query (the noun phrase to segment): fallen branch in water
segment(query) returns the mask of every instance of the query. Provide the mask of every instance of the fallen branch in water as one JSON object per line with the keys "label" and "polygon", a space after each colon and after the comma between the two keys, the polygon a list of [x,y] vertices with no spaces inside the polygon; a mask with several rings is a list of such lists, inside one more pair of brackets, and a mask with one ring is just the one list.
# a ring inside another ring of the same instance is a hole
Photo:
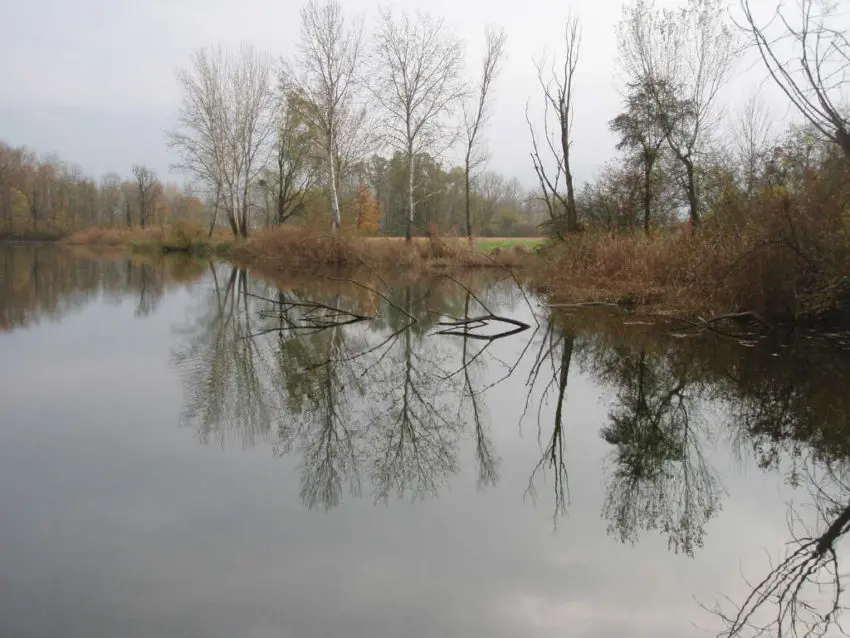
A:
{"label": "fallen branch in water", "polygon": [[549,308],[571,308],[594,307],[610,307],[622,309],[625,305],[612,302],[594,301],[587,301],[589,302],[571,303],[559,303],[549,304]]}
{"label": "fallen branch in water", "polygon": [[719,315],[705,319],[698,317],[703,323],[708,324],[714,323],[719,321],[749,318],[754,320],[759,323],[772,330],[775,326],[762,317],[760,314],[752,311],[743,311],[745,312],[730,313]]}
{"label": "fallen branch in water", "polygon": [[[374,317],[353,312],[318,302],[308,301],[296,301],[283,298],[277,300],[246,292],[245,295],[271,303],[275,308],[259,311],[259,316],[266,318],[277,319],[281,322],[280,326],[267,329],[259,333],[249,335],[245,338],[256,337],[270,332],[281,331],[303,331],[311,334],[330,328],[366,321],[373,320]],[[301,313],[294,321],[289,315],[290,311],[298,309]]]}
{"label": "fallen branch in water", "polygon": [[[439,331],[433,334],[461,336],[471,339],[491,341],[517,334],[530,328],[530,325],[522,321],[489,313],[491,314],[451,321],[440,321],[439,325],[448,327],[444,330]],[[496,322],[511,325],[515,327],[496,334],[488,335],[476,334],[473,330],[491,325]]]}
{"label": "fallen branch in water", "polygon": [[[697,329],[693,334],[698,334],[702,332],[709,331],[724,337],[734,339],[742,345],[750,346],[754,345],[753,339],[763,337],[766,332],[774,329],[774,326],[754,312],[746,311],[748,312],[732,313],[715,316],[708,319],[701,317],[697,317],[697,321],[693,321],[682,317],[674,318],[674,320]],[[735,333],[722,330],[712,325],[724,320],[751,318],[762,324],[768,330],[761,333],[757,332]],[[674,334],[673,336],[679,337],[688,336],[682,334]]]}

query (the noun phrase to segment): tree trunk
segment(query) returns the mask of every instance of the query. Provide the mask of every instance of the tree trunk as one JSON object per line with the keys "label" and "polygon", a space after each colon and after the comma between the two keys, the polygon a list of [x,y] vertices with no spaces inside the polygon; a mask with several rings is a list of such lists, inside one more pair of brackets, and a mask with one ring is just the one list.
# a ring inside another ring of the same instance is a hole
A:
{"label": "tree trunk", "polygon": [[465,159],[465,209],[466,231],[467,237],[470,243],[472,242],[471,208],[470,205],[470,158],[468,152]]}
{"label": "tree trunk", "polygon": [[412,242],[412,236],[414,217],[414,198],[413,194],[414,188],[414,158],[412,148],[408,147],[408,216],[406,232],[406,242]]}
{"label": "tree trunk", "polygon": [[848,160],[850,160],[850,131],[846,130],[846,128],[842,126],[837,127],[836,137],[838,141],[840,147]]}
{"label": "tree trunk", "polygon": [[31,217],[33,225],[33,229],[37,231],[38,225],[38,209],[37,192],[34,188],[32,193],[31,212]]}
{"label": "tree trunk", "polygon": [[689,208],[689,218],[692,226],[697,227],[700,225],[700,218],[698,204],[696,181],[693,163],[689,158],[682,159],[686,169],[686,186]]}
{"label": "tree trunk", "polygon": [[335,233],[341,228],[341,216],[338,195],[336,169],[333,152],[333,141],[331,137],[331,142],[329,145],[329,149],[328,157],[329,161],[330,183],[330,187],[332,215],[332,228]]}
{"label": "tree trunk", "polygon": [[216,186],[216,192],[215,201],[211,218],[209,228],[209,232],[208,236],[212,237],[215,227],[217,220],[218,213],[220,202],[220,187]]}
{"label": "tree trunk", "polygon": [[651,199],[652,201],[651,180],[651,173],[653,165],[653,159],[650,154],[645,152],[644,155],[644,173],[643,196],[644,220],[644,228],[645,234],[649,235],[650,231]]}
{"label": "tree trunk", "polygon": [[569,110],[561,113],[561,142],[567,191],[566,230],[569,233],[577,232],[578,228],[572,175],[570,166],[569,121]]}
{"label": "tree trunk", "polygon": [[240,228],[242,237],[247,238],[249,233],[248,224],[248,211],[249,205],[247,176],[246,174],[246,181],[243,189],[240,216],[241,214],[240,223]]}
{"label": "tree trunk", "polygon": [[240,233],[237,214],[234,208],[234,204],[232,192],[229,197],[230,201],[226,211],[227,212],[228,220],[230,226],[234,237],[239,237]]}

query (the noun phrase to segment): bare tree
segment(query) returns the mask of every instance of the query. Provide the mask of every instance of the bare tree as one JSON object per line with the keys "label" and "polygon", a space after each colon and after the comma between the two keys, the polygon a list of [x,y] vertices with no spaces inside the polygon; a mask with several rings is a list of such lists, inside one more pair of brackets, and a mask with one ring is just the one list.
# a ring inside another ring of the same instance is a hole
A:
{"label": "bare tree", "polygon": [[311,0],[301,9],[301,31],[300,54],[298,59],[299,73],[289,70],[287,74],[303,95],[305,104],[304,112],[309,124],[316,132],[314,140],[326,166],[328,187],[331,204],[331,221],[334,231],[341,227],[339,195],[338,153],[341,139],[352,133],[351,126],[357,119],[352,117],[354,94],[359,79],[358,72],[361,52],[362,30],[359,24],[347,25],[341,5],[335,0],[327,0],[321,4],[315,0]]}
{"label": "bare tree", "polygon": [[690,222],[696,226],[700,219],[696,165],[714,123],[716,97],[730,70],[735,50],[733,35],[724,18],[724,8],[720,0],[688,0],[684,8],[657,10],[651,1],[637,0],[635,4],[625,7],[623,19],[618,27],[618,43],[622,66],[633,84],[642,87],[653,101],[667,144],[683,170],[679,180],[688,204]]}
{"label": "bare tree", "polygon": [[479,166],[485,159],[480,150],[480,132],[488,120],[487,103],[492,83],[497,74],[500,60],[503,56],[506,37],[504,30],[496,30],[489,27],[486,33],[486,51],[480,68],[481,72],[480,80],[475,97],[476,101],[471,106],[464,104],[463,108],[466,149],[464,166],[465,174],[465,213],[467,237],[472,240],[472,229],[470,203],[470,193],[471,171]]}
{"label": "bare tree", "polygon": [[739,165],[744,177],[744,186],[748,195],[752,192],[760,170],[764,163],[771,144],[771,124],[770,115],[764,102],[760,100],[757,94],[753,94],[747,101],[738,117],[734,130],[734,144]]}
{"label": "bare tree", "polygon": [[138,192],[138,214],[139,224],[143,230],[146,226],[147,220],[151,216],[154,206],[154,187],[157,181],[155,172],[143,165],[134,165],[131,169],[136,180]]}
{"label": "bare tree", "polygon": [[121,179],[116,173],[108,173],[102,177],[100,188],[100,198],[101,218],[106,225],[112,227],[116,226],[121,212]]}
{"label": "bare tree", "polygon": [[183,96],[176,129],[168,134],[168,143],[182,158],[177,168],[194,177],[211,191],[214,207],[210,228],[212,233],[219,207],[223,206],[234,235],[248,236],[249,190],[258,182],[269,151],[269,143],[275,132],[276,96],[273,89],[270,57],[244,44],[236,54],[219,47],[199,50],[193,55],[191,68],[178,71],[177,77]]}
{"label": "bare tree", "polygon": [[[555,233],[561,237],[563,229],[568,233],[576,232],[578,228],[571,162],[573,111],[573,84],[578,62],[581,39],[581,29],[577,17],[567,18],[564,34],[565,55],[560,69],[554,59],[549,66],[545,56],[536,62],[538,78],[544,97],[544,136],[545,149],[548,153],[548,161],[542,158],[538,139],[526,108],[526,117],[532,139],[533,148],[531,157]],[[556,130],[551,131],[550,110],[554,111]],[[567,193],[561,192],[564,185]],[[546,165],[553,164],[553,168]]]}
{"label": "bare tree", "polygon": [[791,15],[779,4],[770,20],[762,24],[753,15],[749,0],[741,0],[744,17],[744,28],[758,52],[771,77],[795,107],[820,134],[840,147],[845,155],[850,159],[850,112],[847,108],[850,91],[850,30],[841,21],[847,17],[840,10],[842,3],[817,0],[796,0],[797,15]]}
{"label": "bare tree", "polygon": [[426,152],[438,154],[452,143],[454,131],[449,118],[452,110],[466,94],[460,80],[463,61],[463,43],[446,29],[443,19],[435,19],[426,14],[420,14],[415,21],[406,14],[396,18],[389,9],[383,9],[376,39],[375,64],[371,89],[375,99],[383,111],[386,140],[389,146],[404,154],[407,161],[408,180],[406,240],[412,240],[415,202],[414,195],[414,167],[416,155]]}

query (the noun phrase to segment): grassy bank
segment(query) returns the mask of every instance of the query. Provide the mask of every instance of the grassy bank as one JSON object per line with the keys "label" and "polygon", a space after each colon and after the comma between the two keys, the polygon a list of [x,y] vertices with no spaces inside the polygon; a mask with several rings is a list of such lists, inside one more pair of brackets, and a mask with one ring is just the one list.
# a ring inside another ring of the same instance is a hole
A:
{"label": "grassy bank", "polygon": [[342,234],[336,235],[303,228],[275,228],[259,233],[234,247],[232,257],[238,264],[265,271],[318,266],[347,267],[362,267],[380,270],[401,269],[413,271],[503,266],[514,268],[530,263],[533,253],[527,246],[517,245],[511,248],[487,253],[474,243],[455,237],[416,238],[411,243],[396,237],[359,237]]}
{"label": "grassy bank", "polygon": [[93,228],[71,234],[62,240],[64,244],[76,246],[124,247],[140,253],[162,253],[175,252],[199,255],[210,254],[228,255],[234,245],[233,237],[229,232],[221,231],[215,232],[211,238],[208,233],[200,224],[176,223],[165,227],[123,229]]}
{"label": "grassy bank", "polygon": [[489,237],[475,239],[477,248],[482,251],[488,253],[497,252],[514,248],[518,246],[526,249],[533,250],[543,246],[546,242],[546,238],[540,237],[525,237],[521,238],[513,237],[502,238],[496,237]]}

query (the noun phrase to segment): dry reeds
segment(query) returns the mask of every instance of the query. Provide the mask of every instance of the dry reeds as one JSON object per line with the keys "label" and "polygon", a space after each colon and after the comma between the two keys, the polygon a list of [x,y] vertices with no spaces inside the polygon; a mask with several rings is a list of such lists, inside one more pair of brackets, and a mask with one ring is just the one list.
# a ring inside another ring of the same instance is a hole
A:
{"label": "dry reeds", "polygon": [[63,243],[71,245],[112,246],[129,246],[136,242],[150,242],[162,240],[162,230],[158,227],[146,229],[135,228],[129,229],[119,229],[94,227],[73,233],[64,239]]}
{"label": "dry reeds", "polygon": [[178,220],[167,226],[157,226],[144,229],[139,228],[117,229],[95,227],[73,233],[62,241],[66,244],[80,246],[95,246],[126,247],[143,252],[179,252],[202,253],[213,251],[226,252],[232,247],[233,241],[227,231],[220,230],[209,237],[206,229],[200,223]]}
{"label": "dry reeds", "polygon": [[342,234],[323,233],[307,228],[281,227],[259,233],[234,249],[233,257],[238,263],[250,267],[260,267],[264,270],[300,268],[312,266],[359,267],[383,269],[423,270],[502,266],[515,267],[524,264],[531,252],[521,247],[487,256],[466,240],[459,238],[432,236],[407,242],[403,238],[387,237],[360,237]]}
{"label": "dry reeds", "polygon": [[780,192],[749,202],[747,208],[725,218],[710,219],[698,230],[660,231],[649,237],[642,234],[615,235],[587,233],[568,238],[563,244],[546,250],[535,275],[554,296],[569,301],[601,300],[666,306],[681,312],[711,314],[748,311],[780,321],[821,318],[831,313],[847,313],[850,302],[850,245],[846,218],[838,212],[799,205]]}

